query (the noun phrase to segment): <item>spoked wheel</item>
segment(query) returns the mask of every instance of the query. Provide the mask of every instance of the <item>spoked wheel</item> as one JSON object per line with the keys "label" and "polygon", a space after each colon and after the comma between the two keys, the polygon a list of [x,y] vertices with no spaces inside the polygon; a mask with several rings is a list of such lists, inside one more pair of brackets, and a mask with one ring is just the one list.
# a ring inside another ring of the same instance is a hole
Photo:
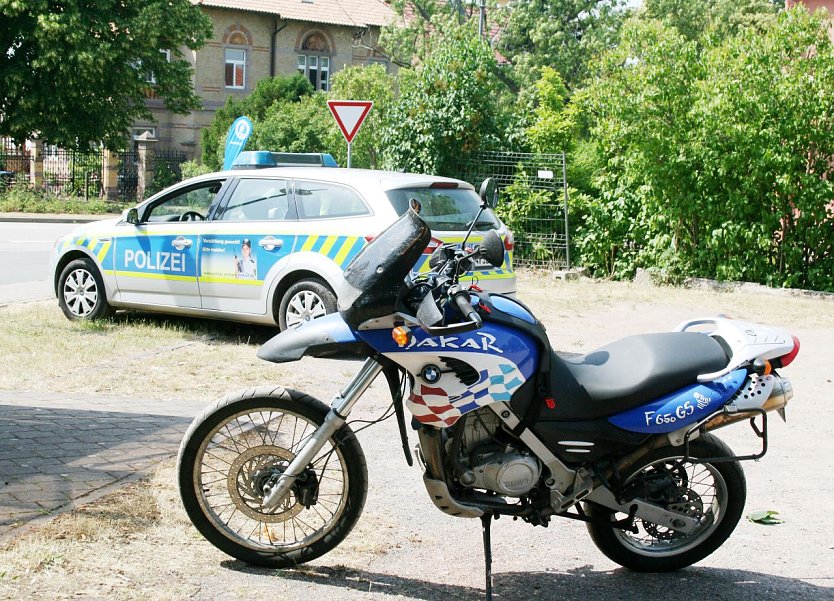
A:
{"label": "spoked wheel", "polygon": [[314,559],[334,548],[348,534],[361,514],[367,492],[367,470],[364,455],[351,430],[345,425],[328,441],[295,482],[286,498],[270,511],[261,506],[267,488],[277,480],[329,412],[325,405],[309,396],[292,390],[267,388],[249,390],[221,401],[198,417],[186,433],[179,454],[179,488],[186,511],[197,529],[214,545],[230,555],[247,562],[272,567],[288,567]]}
{"label": "spoked wheel", "polygon": [[[682,462],[681,448],[666,447],[653,452],[632,469],[624,487],[626,491],[640,491],[639,498],[697,519],[700,523],[692,533],[684,534],[648,521],[635,518],[636,533],[610,526],[609,522],[628,517],[601,506],[588,504],[587,511],[594,521],[588,523],[588,528],[595,545],[610,559],[623,566],[636,571],[657,572],[676,570],[701,560],[717,549],[732,533],[742,514],[746,497],[746,483],[739,462],[700,463]],[[690,444],[690,452],[693,457],[733,457],[732,450],[715,436],[707,434]]]}

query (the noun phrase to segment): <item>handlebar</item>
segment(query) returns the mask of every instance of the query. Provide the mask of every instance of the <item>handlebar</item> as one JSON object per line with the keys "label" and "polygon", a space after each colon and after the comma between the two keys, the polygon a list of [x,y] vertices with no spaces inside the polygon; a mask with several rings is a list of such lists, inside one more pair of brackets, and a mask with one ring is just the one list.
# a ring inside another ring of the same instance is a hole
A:
{"label": "handlebar", "polygon": [[468,291],[462,290],[455,285],[450,292],[455,303],[460,311],[466,319],[477,324],[475,328],[480,328],[483,324],[481,317],[473,308],[470,301],[470,295]]}
{"label": "handlebar", "polygon": [[483,322],[480,316],[473,308],[470,301],[470,295],[468,291],[462,290],[456,285],[450,288],[449,294],[459,310],[463,314],[467,321],[446,326],[439,326],[435,327],[420,323],[421,327],[429,334],[433,336],[448,335],[460,333],[477,329],[483,326]]}

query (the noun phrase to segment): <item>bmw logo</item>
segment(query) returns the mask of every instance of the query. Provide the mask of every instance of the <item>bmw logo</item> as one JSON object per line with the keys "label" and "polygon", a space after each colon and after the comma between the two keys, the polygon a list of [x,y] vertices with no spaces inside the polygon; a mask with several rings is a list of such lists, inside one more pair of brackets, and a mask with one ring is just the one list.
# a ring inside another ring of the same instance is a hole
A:
{"label": "bmw logo", "polygon": [[432,384],[438,382],[441,376],[441,371],[439,367],[431,364],[424,367],[421,372],[421,376],[427,383]]}

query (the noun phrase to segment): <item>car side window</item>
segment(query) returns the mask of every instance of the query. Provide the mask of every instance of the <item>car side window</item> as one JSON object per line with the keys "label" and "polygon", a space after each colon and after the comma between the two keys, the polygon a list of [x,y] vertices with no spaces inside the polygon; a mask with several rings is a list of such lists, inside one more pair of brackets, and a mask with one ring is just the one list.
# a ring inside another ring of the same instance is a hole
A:
{"label": "car side window", "polygon": [[187,189],[172,196],[165,198],[148,209],[144,217],[144,221],[151,223],[205,220],[211,206],[223,186],[223,181],[211,181]]}
{"label": "car side window", "polygon": [[277,220],[277,221],[290,220],[295,218],[293,207],[289,204],[288,185],[287,180],[242,178],[235,189],[218,219],[228,221]]}
{"label": "car side window", "polygon": [[295,193],[300,219],[320,219],[369,215],[371,212],[360,196],[355,192],[347,187],[325,182],[295,181]]}

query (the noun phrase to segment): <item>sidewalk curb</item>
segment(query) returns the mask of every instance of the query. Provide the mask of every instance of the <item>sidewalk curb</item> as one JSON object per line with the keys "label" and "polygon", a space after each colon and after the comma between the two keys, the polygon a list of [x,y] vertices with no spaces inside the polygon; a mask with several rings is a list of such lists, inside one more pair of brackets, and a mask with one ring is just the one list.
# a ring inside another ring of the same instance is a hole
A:
{"label": "sidewalk curb", "polygon": [[0,213],[0,222],[27,223],[53,223],[80,224],[121,217],[120,215],[112,214],[90,215],[74,215],[26,213]]}

